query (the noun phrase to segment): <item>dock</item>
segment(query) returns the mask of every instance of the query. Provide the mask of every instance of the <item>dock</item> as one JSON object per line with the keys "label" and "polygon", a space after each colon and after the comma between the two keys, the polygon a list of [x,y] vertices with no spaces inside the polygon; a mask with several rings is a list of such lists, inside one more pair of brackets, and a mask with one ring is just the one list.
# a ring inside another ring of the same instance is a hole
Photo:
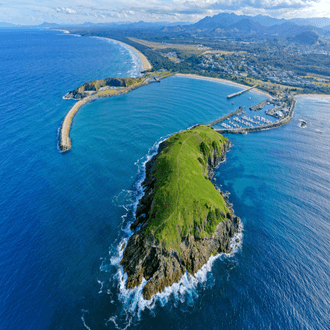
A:
{"label": "dock", "polygon": [[231,99],[232,98],[240,95],[253,89],[257,87],[257,85],[255,85],[253,86],[248,88],[244,90],[231,94],[227,96],[227,99]]}
{"label": "dock", "polygon": [[268,101],[269,100],[265,100],[263,101],[258,104],[254,106],[249,108],[251,111],[255,111],[260,110],[264,108]]}

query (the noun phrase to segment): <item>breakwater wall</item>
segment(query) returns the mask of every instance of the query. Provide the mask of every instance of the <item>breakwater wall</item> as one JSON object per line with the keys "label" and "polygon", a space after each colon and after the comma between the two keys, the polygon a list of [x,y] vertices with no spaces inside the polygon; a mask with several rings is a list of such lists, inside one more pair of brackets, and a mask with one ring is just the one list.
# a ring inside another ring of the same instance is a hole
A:
{"label": "breakwater wall", "polygon": [[[69,135],[73,118],[80,108],[84,105],[98,99],[126,94],[136,89],[149,84],[151,81],[148,77],[140,83],[126,88],[122,90],[119,90],[112,94],[96,94],[89,96],[85,97],[81,100],[77,101],[67,114],[65,117],[61,126],[59,137],[59,147],[62,152],[65,152],[71,149],[72,144]],[[164,77],[157,77],[158,81],[157,82],[168,77],[172,76],[174,74],[170,74]]]}
{"label": "breakwater wall", "polygon": [[211,127],[216,125],[216,124],[220,123],[234,115],[242,111],[243,109],[242,107],[238,107],[240,108],[238,109],[233,112],[229,113],[229,114],[222,117],[208,124],[207,126]]}

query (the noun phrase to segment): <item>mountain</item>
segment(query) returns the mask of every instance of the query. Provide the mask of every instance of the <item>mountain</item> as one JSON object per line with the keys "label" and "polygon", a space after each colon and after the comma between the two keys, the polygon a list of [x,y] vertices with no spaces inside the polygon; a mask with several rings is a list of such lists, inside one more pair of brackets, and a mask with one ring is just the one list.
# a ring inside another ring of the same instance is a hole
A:
{"label": "mountain", "polygon": [[[148,22],[141,21],[137,22],[115,22],[101,23],[85,22],[81,24],[61,24],[44,22],[37,27],[46,28],[51,28],[80,27],[89,28],[87,27],[94,28],[110,28],[133,29],[159,29],[165,26],[174,26],[178,23],[166,22],[167,21],[161,22]],[[189,23],[184,22],[180,22],[181,25],[187,24]]]}
{"label": "mountain", "polygon": [[293,42],[305,45],[313,45],[317,44],[322,45],[330,45],[330,42],[320,37],[319,34],[314,31],[305,31],[307,32],[303,32],[295,36],[292,40]]}
{"label": "mountain", "polygon": [[323,28],[329,25],[330,25],[330,18],[324,17],[315,17],[313,18],[296,18],[289,20],[292,22],[293,22],[298,25],[309,25],[320,28]]}
{"label": "mountain", "polygon": [[261,24],[262,26],[269,27],[274,25],[278,25],[282,24],[286,22],[286,20],[282,18],[283,19],[279,19],[268,16],[262,15],[259,14],[259,15],[253,17],[252,15],[250,18],[250,19]]}
{"label": "mountain", "polygon": [[[283,37],[293,37],[299,34],[307,31],[316,30],[317,33],[324,35],[330,30],[330,25],[326,26],[325,23],[330,22],[330,18],[292,19],[294,20],[279,19],[264,15],[251,16],[243,15],[237,15],[233,13],[221,13],[213,16],[208,16],[193,24],[182,26],[172,26],[162,29],[162,32],[168,32],[177,33],[187,31],[187,32],[200,31],[218,34],[227,31],[235,31],[247,34],[253,33],[277,35]],[[324,28],[316,27],[318,26],[324,26]]]}
{"label": "mountain", "polygon": [[238,31],[242,33],[248,34],[253,33],[263,33],[265,29],[261,24],[252,20],[248,18],[244,18],[239,21],[238,22],[227,27],[228,30],[234,30]]}
{"label": "mountain", "polygon": [[56,23],[51,23],[45,22],[41,24],[37,27],[46,28],[57,28],[61,26],[62,25],[60,25]]}
{"label": "mountain", "polygon": [[0,28],[7,28],[16,27],[19,25],[11,24],[13,23],[0,22]]}
{"label": "mountain", "polygon": [[287,22],[280,25],[275,25],[267,28],[267,33],[285,37],[292,36],[308,31],[313,30],[314,27],[310,26],[299,26],[292,22]]}
{"label": "mountain", "polygon": [[237,15],[233,13],[221,13],[212,17],[208,16],[194,24],[189,26],[189,27],[197,29],[210,29],[227,27],[240,21],[241,19],[248,18],[248,16],[242,15]]}
{"label": "mountain", "polygon": [[307,32],[303,32],[295,36],[294,40],[297,44],[298,43],[306,45],[312,45],[316,44],[320,37],[319,36],[315,31],[305,31]]}

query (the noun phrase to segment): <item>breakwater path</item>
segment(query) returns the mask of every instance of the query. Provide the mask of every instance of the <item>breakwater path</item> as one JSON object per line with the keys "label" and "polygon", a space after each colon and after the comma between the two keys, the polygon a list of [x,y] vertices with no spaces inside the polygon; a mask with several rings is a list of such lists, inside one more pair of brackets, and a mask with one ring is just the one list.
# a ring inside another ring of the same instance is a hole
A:
{"label": "breakwater path", "polygon": [[131,91],[154,82],[159,82],[163,79],[168,77],[173,74],[167,73],[158,74],[154,73],[152,74],[148,74],[139,82],[130,86],[122,87],[113,87],[105,90],[101,90],[93,92],[90,96],[85,96],[76,102],[70,110],[65,117],[61,126],[59,137],[59,147],[62,152],[65,152],[71,149],[72,144],[69,135],[73,118],[78,111],[83,105],[101,98],[116,96],[126,94]]}

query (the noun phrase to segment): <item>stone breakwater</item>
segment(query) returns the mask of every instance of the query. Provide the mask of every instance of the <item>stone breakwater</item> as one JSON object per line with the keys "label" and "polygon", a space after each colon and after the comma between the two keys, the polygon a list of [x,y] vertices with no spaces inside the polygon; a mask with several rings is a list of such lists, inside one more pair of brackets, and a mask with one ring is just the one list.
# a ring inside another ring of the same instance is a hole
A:
{"label": "stone breakwater", "polygon": [[[154,173],[156,166],[159,153],[167,146],[165,140],[160,146],[157,155],[152,158],[146,165],[146,177],[142,185],[144,189],[144,195],[139,202],[136,213],[136,220],[131,226],[132,231],[138,229],[130,238],[126,246],[121,263],[127,276],[126,287],[129,289],[139,286],[142,282],[143,278],[148,281],[144,287],[142,292],[145,299],[150,299],[154,294],[164,291],[166,287],[178,282],[187,271],[193,275],[207,263],[211,255],[217,254],[223,252],[231,252],[231,240],[234,235],[239,229],[240,219],[235,215],[231,205],[226,201],[229,212],[224,216],[224,220],[219,223],[211,236],[207,237],[197,237],[190,234],[181,238],[180,251],[165,248],[160,242],[148,240],[145,234],[149,219],[143,215],[147,214],[150,209],[153,202],[154,187],[156,183]],[[215,152],[208,160],[208,179],[212,180],[214,170],[225,159],[225,155],[230,145],[230,141],[224,144],[220,153],[217,157]],[[223,193],[218,190],[221,195]]]}
{"label": "stone breakwater", "polygon": [[[70,130],[73,118],[78,111],[83,105],[101,98],[123,95],[128,93],[138,88],[149,84],[155,81],[154,76],[146,76],[140,83],[130,86],[124,88],[119,90],[116,90],[111,93],[102,93],[98,92],[90,96],[83,97],[77,101],[67,114],[61,126],[59,137],[59,147],[62,152],[65,152],[71,149],[72,144],[69,135]],[[169,74],[165,76],[157,76],[157,81],[164,79],[172,75],[173,74]],[[65,98],[71,98],[75,95],[71,91]],[[116,79],[114,78],[108,78],[111,79]]]}

